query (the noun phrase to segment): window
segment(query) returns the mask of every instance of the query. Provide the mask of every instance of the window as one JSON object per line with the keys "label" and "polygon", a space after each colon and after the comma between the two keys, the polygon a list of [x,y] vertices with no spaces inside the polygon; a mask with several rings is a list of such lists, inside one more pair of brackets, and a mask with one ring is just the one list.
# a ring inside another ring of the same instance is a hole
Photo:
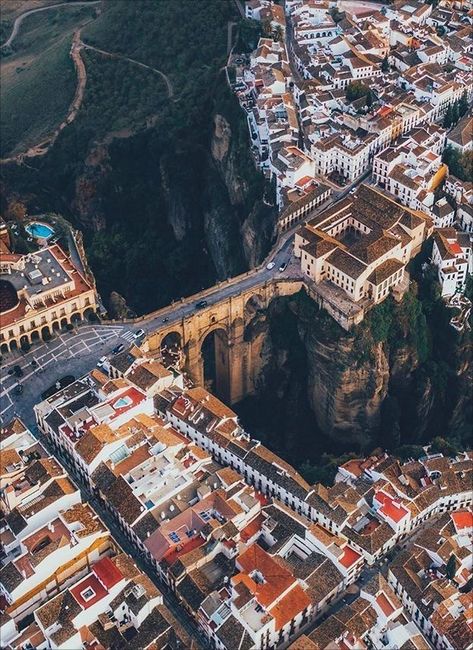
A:
{"label": "window", "polygon": [[86,602],[90,600],[96,595],[94,589],[93,591],[92,587],[87,587],[86,589],[81,592],[80,591],[80,595]]}

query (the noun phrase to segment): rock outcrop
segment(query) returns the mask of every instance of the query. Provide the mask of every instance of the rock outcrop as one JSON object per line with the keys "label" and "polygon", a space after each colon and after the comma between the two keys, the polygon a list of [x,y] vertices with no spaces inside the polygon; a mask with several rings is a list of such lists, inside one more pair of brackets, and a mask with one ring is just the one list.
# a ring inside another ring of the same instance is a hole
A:
{"label": "rock outcrop", "polygon": [[[408,337],[394,341],[374,341],[368,324],[353,333],[346,333],[302,293],[296,297],[280,298],[273,302],[267,311],[259,314],[256,328],[253,323],[247,328],[246,337],[258,352],[258,358],[253,358],[257,373],[252,409],[253,414],[264,408],[270,419],[275,412],[271,433],[278,449],[292,447],[296,438],[301,449],[294,462],[303,462],[303,448],[310,450],[312,444],[323,450],[365,452],[379,445],[394,448],[403,444],[424,444],[437,436],[463,440],[471,426],[472,413],[471,398],[473,367],[471,356],[471,338],[468,334],[450,345],[448,370],[439,350],[432,350],[428,359],[421,359],[417,348]],[[428,321],[429,337],[433,339],[437,323]],[[403,320],[402,307],[395,307],[394,317]],[[251,430],[251,417],[244,422]],[[393,402],[396,407],[394,416],[392,408]],[[299,418],[304,412],[303,423]]]}

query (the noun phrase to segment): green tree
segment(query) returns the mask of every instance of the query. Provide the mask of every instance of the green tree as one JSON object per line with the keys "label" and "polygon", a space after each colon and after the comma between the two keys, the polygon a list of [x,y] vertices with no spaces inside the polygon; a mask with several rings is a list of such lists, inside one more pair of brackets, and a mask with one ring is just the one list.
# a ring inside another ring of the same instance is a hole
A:
{"label": "green tree", "polygon": [[435,453],[441,453],[446,456],[452,456],[456,455],[455,446],[449,441],[437,435],[432,441],[431,447],[431,451]]}
{"label": "green tree", "polygon": [[274,28],[273,35],[273,40],[276,42],[282,42],[283,38],[283,33],[282,28],[278,25]]}
{"label": "green tree", "polygon": [[454,125],[458,122],[459,118],[459,104],[458,100],[453,103],[452,110],[452,124]]}
{"label": "green tree", "polygon": [[453,580],[456,574],[457,566],[456,558],[454,554],[452,554],[449,559],[446,566],[446,575],[448,579]]}
{"label": "green tree", "polygon": [[453,123],[453,108],[451,104],[448,107],[444,117],[443,123],[443,127],[446,128],[450,128]]}
{"label": "green tree", "polygon": [[468,102],[467,93],[465,90],[459,101],[458,108],[459,113],[460,117],[463,117],[468,111],[468,107],[469,109]]}
{"label": "green tree", "polygon": [[382,61],[381,65],[381,69],[383,73],[388,73],[390,68],[387,54]]}
{"label": "green tree", "polygon": [[369,88],[360,82],[352,82],[347,86],[346,93],[346,99],[349,101],[353,101],[367,95],[369,92]]}

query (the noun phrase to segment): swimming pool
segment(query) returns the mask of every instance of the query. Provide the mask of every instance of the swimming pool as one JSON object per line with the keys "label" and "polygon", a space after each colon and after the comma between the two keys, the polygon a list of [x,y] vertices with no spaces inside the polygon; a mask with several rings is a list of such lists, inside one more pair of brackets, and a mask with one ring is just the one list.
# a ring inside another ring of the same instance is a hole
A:
{"label": "swimming pool", "polygon": [[25,230],[32,236],[38,239],[49,239],[54,233],[54,229],[50,226],[46,224],[38,222],[32,222],[25,227]]}
{"label": "swimming pool", "polygon": [[125,395],[124,397],[120,397],[119,399],[114,402],[113,407],[115,410],[118,409],[123,408],[130,405],[132,401],[130,397]]}

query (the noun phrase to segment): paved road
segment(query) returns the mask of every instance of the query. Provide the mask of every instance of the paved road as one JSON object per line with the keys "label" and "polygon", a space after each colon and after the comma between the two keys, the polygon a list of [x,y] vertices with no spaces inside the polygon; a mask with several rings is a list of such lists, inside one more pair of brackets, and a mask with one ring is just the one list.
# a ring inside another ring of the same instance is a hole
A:
{"label": "paved road", "polygon": [[17,17],[14,22],[11,34],[2,46],[2,47],[6,47],[10,46],[17,35],[20,27],[24,19],[33,14],[44,11],[60,7],[68,7],[84,5],[93,5],[101,2],[101,0],[90,0],[92,1],[83,0],[79,1],[63,2],[38,8],[27,11]]}
{"label": "paved road", "polygon": [[[118,343],[129,344],[133,336],[131,330],[123,326],[82,325],[75,330],[55,336],[50,342],[34,345],[28,353],[17,352],[5,356],[0,373],[1,384],[0,401],[0,422],[7,422],[15,414],[20,415],[28,426],[34,422],[33,407],[40,400],[41,393],[52,385],[61,377],[72,374],[77,377],[84,375],[94,367],[101,356],[109,354]],[[8,374],[8,370],[19,364],[24,374],[21,378]],[[21,395],[16,394],[17,383],[24,387]],[[32,359],[37,362],[36,369],[31,364]]]}

